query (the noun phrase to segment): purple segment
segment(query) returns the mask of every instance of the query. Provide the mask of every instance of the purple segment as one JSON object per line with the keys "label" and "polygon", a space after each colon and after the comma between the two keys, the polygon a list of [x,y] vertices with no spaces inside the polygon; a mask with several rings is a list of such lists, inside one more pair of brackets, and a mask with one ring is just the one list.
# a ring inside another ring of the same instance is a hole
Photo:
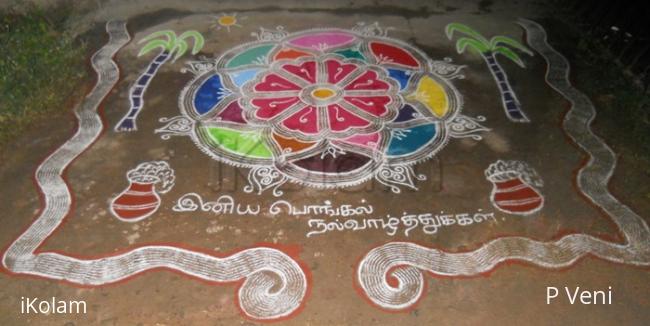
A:
{"label": "purple segment", "polygon": [[159,55],[155,58],[154,62],[159,63],[160,63],[168,59],[169,53],[170,52],[165,51]]}
{"label": "purple segment", "polygon": [[321,32],[298,37],[288,42],[291,44],[300,47],[313,49],[320,50],[324,50],[329,48],[338,47],[349,44],[355,40],[355,37],[351,34],[344,32]]}
{"label": "purple segment", "polygon": [[148,74],[152,74],[158,69],[159,65],[160,64],[152,63],[147,71]]}
{"label": "purple segment", "polygon": [[310,171],[325,173],[340,173],[353,171],[362,167],[370,161],[370,158],[356,153],[348,152],[345,154],[337,154],[336,157],[327,154],[323,156],[320,153],[316,155],[300,160],[293,162],[296,165]]}
{"label": "purple segment", "polygon": [[394,122],[401,122],[408,121],[414,119],[417,113],[417,112],[411,105],[405,104],[400,110],[397,117],[395,118]]}
{"label": "purple segment", "polygon": [[151,75],[147,74],[145,74],[140,77],[137,83],[138,85],[145,86],[150,78],[151,78]]}
{"label": "purple segment", "polygon": [[243,117],[243,112],[241,107],[238,103],[238,101],[233,101],[217,116],[223,121],[232,122],[245,124],[246,122]]}

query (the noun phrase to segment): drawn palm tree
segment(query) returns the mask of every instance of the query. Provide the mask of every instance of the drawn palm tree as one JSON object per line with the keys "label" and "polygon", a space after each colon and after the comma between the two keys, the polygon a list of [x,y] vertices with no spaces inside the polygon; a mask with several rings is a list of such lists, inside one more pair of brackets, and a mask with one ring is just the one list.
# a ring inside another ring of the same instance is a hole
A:
{"label": "drawn palm tree", "polygon": [[[198,53],[202,48],[204,44],[204,37],[198,32],[193,30],[187,31],[178,36],[172,30],[165,30],[152,33],[141,40],[137,43],[146,43],[141,49],[137,56],[139,57],[148,53],[155,49],[160,49],[160,53],[151,61],[147,68],[139,77],[129,91],[130,109],[115,127],[115,132],[136,130],[136,119],[144,103],[144,94],[147,87],[161,66],[168,61],[174,55],[172,62],[174,62],[186,53],[188,49],[187,39],[192,38],[193,40],[192,55]],[[164,36],[164,40],[159,38]]]}
{"label": "drawn palm tree", "polygon": [[530,122],[521,109],[520,104],[514,92],[511,87],[505,72],[496,60],[496,55],[500,54],[511,60],[524,69],[525,66],[518,54],[514,52],[511,47],[532,56],[533,54],[530,50],[520,43],[508,37],[502,36],[494,36],[489,41],[483,36],[468,26],[460,23],[451,23],[446,26],[445,32],[448,38],[451,40],[455,31],[468,35],[458,39],[456,43],[456,49],[458,53],[463,53],[468,47],[481,55],[486,62],[499,88],[501,94],[503,106],[507,116],[511,121],[518,122]]}

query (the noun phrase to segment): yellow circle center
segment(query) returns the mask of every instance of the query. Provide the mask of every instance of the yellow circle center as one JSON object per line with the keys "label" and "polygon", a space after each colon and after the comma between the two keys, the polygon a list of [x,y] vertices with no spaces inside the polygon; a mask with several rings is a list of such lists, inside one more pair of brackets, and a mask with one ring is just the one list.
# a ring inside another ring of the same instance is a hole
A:
{"label": "yellow circle center", "polygon": [[235,24],[236,22],[236,18],[232,16],[223,16],[218,19],[218,23],[223,26],[230,26]]}
{"label": "yellow circle center", "polygon": [[312,94],[315,98],[322,100],[329,98],[335,95],[335,93],[333,90],[325,88],[318,88],[313,91]]}

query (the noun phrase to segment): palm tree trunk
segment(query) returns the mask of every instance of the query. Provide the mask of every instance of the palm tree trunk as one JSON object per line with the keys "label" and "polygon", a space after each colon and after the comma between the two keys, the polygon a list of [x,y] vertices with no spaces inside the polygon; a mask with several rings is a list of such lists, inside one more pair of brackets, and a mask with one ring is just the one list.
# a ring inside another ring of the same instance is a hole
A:
{"label": "palm tree trunk", "polygon": [[139,77],[129,91],[130,108],[127,113],[115,127],[116,132],[137,130],[136,119],[144,103],[144,94],[147,87],[159,69],[171,56],[168,50],[163,50],[160,54],[151,61],[147,68]]}
{"label": "palm tree trunk", "polygon": [[523,112],[516,96],[510,85],[506,74],[502,68],[498,63],[492,52],[483,53],[483,57],[487,64],[500,90],[503,106],[508,119],[515,122],[529,122],[529,120]]}

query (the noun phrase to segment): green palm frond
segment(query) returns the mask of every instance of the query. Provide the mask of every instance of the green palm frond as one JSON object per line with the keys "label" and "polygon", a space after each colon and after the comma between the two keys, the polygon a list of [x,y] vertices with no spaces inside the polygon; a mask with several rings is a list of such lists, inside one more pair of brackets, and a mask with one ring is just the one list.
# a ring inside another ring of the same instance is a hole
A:
{"label": "green palm frond", "polygon": [[176,35],[174,31],[170,30],[164,30],[160,31],[157,31],[152,33],[141,39],[138,43],[143,43],[161,36],[165,36],[167,38],[167,42],[168,46],[167,50],[169,50],[173,47],[176,42]]}
{"label": "green palm frond", "polygon": [[479,33],[470,27],[466,25],[459,23],[451,23],[446,26],[445,30],[446,36],[451,40],[454,32],[458,32],[463,33],[475,39],[487,47],[489,47],[490,42],[484,37]]}
{"label": "green palm frond", "polygon": [[182,56],[184,55],[188,48],[188,46],[184,39],[179,39],[177,42],[176,46],[169,52],[171,53],[175,53],[175,55],[172,61],[173,62],[174,62]]}
{"label": "green palm frond", "polygon": [[[141,49],[138,54],[139,57],[157,48],[162,48],[163,51],[170,51],[174,46],[176,42],[176,36],[174,32],[170,30],[163,30],[154,32],[141,39],[138,43],[146,43]],[[167,39],[155,39],[162,36]]]}
{"label": "green palm frond", "polygon": [[168,50],[169,45],[167,41],[158,39],[160,40],[154,40],[150,41],[139,51],[138,56],[139,57],[149,52],[154,49],[158,48],[162,48],[164,50]]}
{"label": "green palm frond", "polygon": [[525,53],[532,56],[533,54],[534,53],[525,46],[513,39],[508,37],[502,36],[494,36],[490,41],[490,48],[494,49],[498,47],[500,44],[504,44],[508,45]]}
{"label": "green palm frond", "polygon": [[477,40],[466,37],[461,37],[463,38],[459,38],[456,44],[456,49],[458,53],[463,53],[468,46],[472,49],[480,53],[484,53],[489,51],[490,49],[485,45]]}
{"label": "green palm frond", "polygon": [[496,46],[498,47],[492,49],[492,50],[496,55],[496,53],[501,54],[505,56],[517,64],[521,67],[524,68],[525,66],[518,54],[517,54],[509,48],[502,46]]}
{"label": "green palm frond", "polygon": [[180,35],[179,39],[183,40],[189,38],[193,38],[193,45],[192,52],[191,52],[193,55],[197,53],[201,50],[204,45],[204,39],[202,35],[198,32],[194,30],[190,30],[185,32]]}
{"label": "green palm frond", "polygon": [[[193,39],[192,55],[198,53],[204,45],[204,38],[199,32],[192,30],[184,32],[178,38],[173,30],[163,30],[154,32],[141,39],[138,43],[142,43],[147,42],[144,47],[140,51],[138,55],[139,56],[143,55],[157,48],[161,48],[166,51],[170,52],[170,55],[175,54],[173,61],[175,61],[185,54],[188,49],[188,45],[185,39]],[[155,39],[159,37],[164,37],[167,39]]]}
{"label": "green palm frond", "polygon": [[172,48],[171,48],[170,52],[175,54],[173,61],[175,61],[181,57],[186,53],[188,49],[188,45],[186,40],[191,38],[193,41],[193,45],[191,53],[194,54],[198,53],[202,48],[204,44],[204,38],[199,32],[192,30],[183,33],[177,38],[176,42]]}

